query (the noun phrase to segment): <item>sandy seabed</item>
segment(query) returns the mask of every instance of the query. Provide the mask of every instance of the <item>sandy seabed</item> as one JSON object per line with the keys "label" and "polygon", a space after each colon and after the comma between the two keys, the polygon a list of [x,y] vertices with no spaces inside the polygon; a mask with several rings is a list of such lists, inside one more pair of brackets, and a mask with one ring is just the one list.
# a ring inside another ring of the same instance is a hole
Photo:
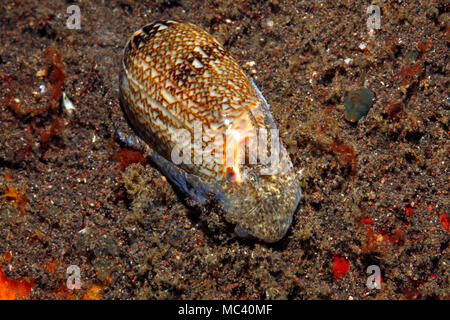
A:
{"label": "sandy seabed", "polygon": [[[448,4],[443,1],[376,1],[381,13],[380,29],[367,30],[367,2],[341,1],[191,1],[164,0],[140,1],[79,1],[81,29],[68,29],[67,1],[1,1],[0,12],[0,298],[49,299],[449,299],[449,196],[448,198],[449,116]],[[194,211],[142,154],[128,150],[115,138],[115,129],[127,130],[127,125],[119,106],[118,78],[122,49],[130,35],[145,24],[162,19],[188,21],[200,26],[217,38],[261,89],[270,104],[282,138],[297,170],[303,169],[302,183],[303,197],[287,236],[275,245],[235,238],[222,218],[214,210]],[[344,116],[344,99],[349,93],[365,86],[373,93],[375,104],[358,123],[350,123]],[[79,266],[81,289],[67,289],[67,268],[72,265]],[[367,288],[368,266],[377,266],[381,272],[381,289]],[[60,108],[63,91],[76,107],[70,114]]]}

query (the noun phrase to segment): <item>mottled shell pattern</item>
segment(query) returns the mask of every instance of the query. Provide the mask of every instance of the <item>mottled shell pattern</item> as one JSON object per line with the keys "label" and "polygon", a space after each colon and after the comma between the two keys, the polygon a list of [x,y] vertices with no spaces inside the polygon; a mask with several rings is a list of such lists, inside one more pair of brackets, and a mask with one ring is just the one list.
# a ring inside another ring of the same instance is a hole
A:
{"label": "mottled shell pattern", "polygon": [[[270,130],[277,129],[268,105],[256,86],[250,81],[236,62],[212,36],[193,24],[170,21],[160,21],[145,26],[133,34],[125,46],[120,79],[121,106],[129,123],[141,139],[152,149],[151,156],[161,172],[191,198],[202,205],[212,196],[216,197],[226,213],[226,221],[236,225],[236,233],[241,236],[252,236],[268,242],[278,241],[286,234],[301,196],[298,179],[286,150],[272,135]],[[267,142],[261,146],[270,150],[272,144],[279,146],[279,160],[275,163],[248,163],[248,149],[250,141],[259,137],[262,128],[267,132]],[[191,144],[199,130],[201,130],[200,146],[194,147],[191,160],[174,164],[173,151],[181,146],[180,132],[189,133],[185,143]],[[266,174],[268,167],[276,169],[273,174]],[[224,149],[215,149],[221,144]]]}

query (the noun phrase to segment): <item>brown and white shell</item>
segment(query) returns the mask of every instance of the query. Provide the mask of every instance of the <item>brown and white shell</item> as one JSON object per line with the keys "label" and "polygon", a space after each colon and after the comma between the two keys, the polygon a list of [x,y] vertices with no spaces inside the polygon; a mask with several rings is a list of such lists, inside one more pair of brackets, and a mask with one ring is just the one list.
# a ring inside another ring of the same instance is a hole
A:
{"label": "brown and white shell", "polygon": [[[121,104],[127,119],[134,130],[153,150],[152,157],[162,173],[190,197],[201,204],[211,195],[215,196],[225,211],[227,220],[235,225],[238,235],[250,235],[268,242],[278,241],[284,236],[290,225],[301,195],[298,179],[285,149],[273,134],[267,134],[267,143],[258,145],[269,149],[273,145],[279,147],[279,160],[275,163],[248,163],[249,141],[256,141],[263,131],[269,133],[277,129],[268,105],[257,88],[225,49],[209,34],[193,24],[170,21],[161,21],[145,26],[133,34],[125,46],[120,81]],[[174,150],[186,147],[195,140],[197,144],[188,160],[180,163],[173,160]],[[180,140],[180,132],[186,133],[189,139]],[[195,139],[200,131],[201,140]]]}

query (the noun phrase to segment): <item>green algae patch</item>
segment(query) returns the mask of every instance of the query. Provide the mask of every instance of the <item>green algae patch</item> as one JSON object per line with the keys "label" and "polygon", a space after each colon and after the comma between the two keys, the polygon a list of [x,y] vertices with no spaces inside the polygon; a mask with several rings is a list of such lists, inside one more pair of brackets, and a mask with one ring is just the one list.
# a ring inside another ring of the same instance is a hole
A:
{"label": "green algae patch", "polygon": [[373,104],[373,100],[372,93],[366,88],[361,88],[361,89],[350,92],[344,101],[345,111],[345,117],[349,122],[355,123],[359,121],[363,116],[367,115],[368,111],[369,111]]}

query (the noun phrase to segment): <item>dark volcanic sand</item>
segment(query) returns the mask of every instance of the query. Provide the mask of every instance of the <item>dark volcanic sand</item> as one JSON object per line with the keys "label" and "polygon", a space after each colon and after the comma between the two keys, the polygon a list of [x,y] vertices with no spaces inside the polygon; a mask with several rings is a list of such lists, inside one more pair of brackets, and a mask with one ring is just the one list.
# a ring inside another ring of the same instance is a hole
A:
{"label": "dark volcanic sand", "polygon": [[[81,30],[67,29],[67,1],[2,1],[0,8],[0,265],[0,298],[10,295],[31,299],[100,298],[104,299],[191,298],[239,299],[449,299],[449,240],[450,222],[448,197],[449,121],[448,76],[448,5],[443,1],[374,1],[382,8],[381,28],[370,35],[366,26],[368,2],[340,1],[192,1],[162,0],[141,2],[121,1],[81,1]],[[127,127],[118,103],[118,77],[122,49],[128,37],[142,26],[159,18],[193,22],[218,38],[259,86],[272,108],[282,138],[297,169],[303,168],[303,197],[287,237],[274,245],[236,239],[217,215],[188,209],[185,202],[141,154],[129,154],[114,136],[114,129]],[[367,86],[375,98],[375,105],[356,125],[345,120],[343,102],[348,92]],[[82,288],[73,292],[65,288],[67,266],[80,266]],[[376,264],[382,272],[382,290],[366,288],[367,267]],[[76,107],[71,117],[61,110],[60,97],[63,90]]]}

